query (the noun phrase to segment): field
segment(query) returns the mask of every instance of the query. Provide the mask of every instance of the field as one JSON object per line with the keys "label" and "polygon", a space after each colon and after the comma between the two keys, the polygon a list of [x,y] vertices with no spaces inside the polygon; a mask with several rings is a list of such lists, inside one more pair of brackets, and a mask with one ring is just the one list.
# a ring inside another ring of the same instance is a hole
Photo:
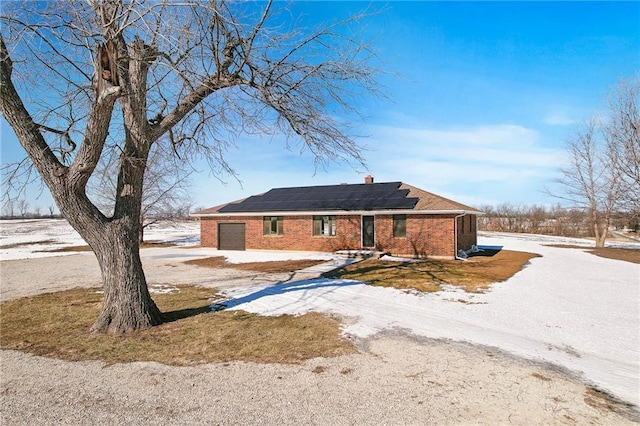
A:
{"label": "field", "polygon": [[[221,252],[197,247],[197,223],[163,226],[147,234],[158,242],[178,241],[182,246],[143,249],[142,254],[149,282],[156,286],[185,284],[216,289],[227,312],[242,311],[262,316],[297,315],[320,312],[342,320],[342,335],[354,342],[360,353],[304,361],[301,365],[273,367],[250,364],[209,365],[198,370],[174,370],[146,364],[127,364],[128,374],[150,372],[162,379],[151,388],[166,391],[164,408],[149,417],[176,423],[194,418],[174,406],[176,417],[166,416],[166,405],[175,404],[172,390],[162,386],[166,377],[199,375],[203,386],[213,386],[213,376],[232,382],[227,385],[237,390],[238,403],[215,391],[215,396],[227,404],[217,408],[228,414],[220,423],[251,422],[260,410],[267,420],[289,419],[288,423],[325,423],[335,421],[330,406],[345,416],[332,423],[371,423],[374,407],[392,398],[401,409],[378,413],[377,421],[406,423],[430,419],[441,422],[536,423],[620,423],[637,417],[639,363],[638,265],[632,262],[603,258],[588,252],[587,241],[526,235],[484,234],[479,243],[509,251],[537,253],[524,268],[506,281],[490,284],[480,292],[469,292],[444,280],[436,293],[376,286],[345,277],[321,277],[316,267],[295,274],[276,272],[257,272],[187,265],[185,261],[223,255],[229,263],[304,260],[306,265],[322,260],[339,267],[341,259],[329,253]],[[99,274],[91,253],[55,252],[50,250],[82,245],[62,223],[3,222],[0,247],[2,258],[2,301],[51,291],[99,285]],[[25,410],[40,420],[52,420],[26,395],[43,384],[63,381],[55,390],[56,398],[89,398],[87,411],[106,421],[114,421],[83,385],[74,386],[69,364],[44,358],[27,358],[15,351],[2,351],[3,417],[10,425],[13,411]],[[279,418],[284,403],[302,398],[307,404],[302,410]],[[99,364],[75,364],[79,375],[98,375]],[[368,404],[369,410],[355,408],[348,392]],[[634,244],[618,243],[618,248],[639,248]],[[255,377],[253,386],[244,381],[245,374]],[[280,396],[279,403],[260,391]],[[200,412],[209,412],[205,402],[200,401]],[[173,384],[182,394],[184,382]],[[243,382],[253,390],[236,389]],[[113,374],[125,366],[108,367]],[[122,387],[124,377],[112,377]],[[298,388],[298,395],[283,392]],[[143,397],[143,407],[153,403]]]}

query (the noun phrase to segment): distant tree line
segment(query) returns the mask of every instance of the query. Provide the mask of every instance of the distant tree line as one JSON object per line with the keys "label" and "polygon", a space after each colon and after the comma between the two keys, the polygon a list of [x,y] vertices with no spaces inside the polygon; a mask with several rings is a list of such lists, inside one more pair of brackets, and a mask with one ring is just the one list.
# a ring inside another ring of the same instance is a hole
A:
{"label": "distant tree line", "polygon": [[[21,199],[10,199],[4,201],[0,215],[0,220],[23,219],[35,219],[60,218],[64,217],[57,211],[56,205],[49,205],[45,210],[40,206],[31,206],[27,200]],[[145,218],[145,227],[161,220],[182,220],[191,218],[189,215],[192,210],[190,204],[182,204],[177,206],[171,205],[171,208],[153,211]]]}
{"label": "distant tree line", "polygon": [[[496,206],[484,205],[478,208],[486,214],[478,218],[478,230],[488,231],[541,234],[571,237],[596,237],[589,213],[583,209],[560,206],[560,205],[549,207],[537,205],[516,205],[504,203]],[[611,227],[618,229],[628,229],[636,233],[640,232],[640,221],[638,215],[621,212],[612,214]]]}
{"label": "distant tree line", "polygon": [[26,199],[7,199],[2,206],[2,211],[0,214],[0,219],[6,220],[7,219],[22,219],[45,218],[61,218],[60,214],[56,211],[56,207],[53,205],[48,206],[47,209],[43,209],[39,206],[31,206]]}

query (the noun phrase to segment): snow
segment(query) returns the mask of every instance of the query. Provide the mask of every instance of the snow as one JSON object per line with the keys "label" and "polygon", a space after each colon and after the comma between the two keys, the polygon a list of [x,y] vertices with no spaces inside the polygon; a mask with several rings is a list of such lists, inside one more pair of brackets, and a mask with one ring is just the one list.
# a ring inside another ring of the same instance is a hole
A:
{"label": "snow", "polygon": [[[446,286],[443,292],[425,294],[372,286],[356,281],[321,278],[272,282],[226,289],[227,309],[240,309],[264,315],[301,314],[312,310],[346,317],[343,332],[362,339],[383,331],[399,329],[418,336],[455,340],[496,347],[518,356],[559,366],[588,382],[636,406],[640,405],[640,265],[598,257],[580,249],[551,247],[550,244],[568,244],[589,247],[594,244],[586,240],[521,234],[486,233],[479,236],[479,245],[541,254],[507,282],[494,284],[487,293],[470,295],[452,286]],[[62,253],[44,253],[35,251],[84,244],[66,222],[58,220],[0,221],[0,260],[57,255]],[[327,260],[327,264],[312,268],[308,272],[334,267],[354,260],[329,253],[252,251],[212,251],[227,258],[231,263],[310,258]],[[188,245],[198,245],[199,222],[172,224],[164,223],[146,232],[148,240],[173,241]],[[631,242],[610,244],[640,249],[640,244]],[[52,240],[44,244],[36,244],[44,240]],[[28,243],[10,248],[5,246]]]}
{"label": "snow", "polygon": [[[60,252],[54,251],[62,248],[78,246],[86,246],[86,243],[65,219],[27,219],[25,220],[0,220],[0,260],[10,260],[70,255],[75,252]],[[145,241],[167,242],[182,246],[199,245],[199,221],[181,222],[169,222],[165,221],[150,225],[145,231]]]}
{"label": "snow", "polygon": [[[550,247],[549,244],[593,244],[583,240],[525,235],[491,234],[479,238],[480,245],[502,246],[506,249],[539,253],[542,257],[532,259],[529,265],[506,282],[494,284],[489,292],[482,294],[468,294],[450,286],[443,293],[421,294],[371,286],[350,280],[332,280],[323,278],[239,288],[228,291],[228,307],[265,315],[300,314],[310,311],[319,311],[350,318],[343,330],[346,334],[364,338],[385,330],[400,329],[419,336],[463,341],[496,347],[522,357],[561,366],[592,384],[636,405],[640,404],[640,265],[598,257],[582,250]],[[640,249],[639,244],[623,244]]]}

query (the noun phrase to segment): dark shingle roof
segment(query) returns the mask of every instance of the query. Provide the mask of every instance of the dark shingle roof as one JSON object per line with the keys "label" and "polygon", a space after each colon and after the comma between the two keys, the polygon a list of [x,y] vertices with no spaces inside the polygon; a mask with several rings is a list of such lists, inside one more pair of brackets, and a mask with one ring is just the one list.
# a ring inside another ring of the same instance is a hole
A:
{"label": "dark shingle roof", "polygon": [[411,209],[418,203],[418,198],[408,197],[409,189],[400,189],[402,182],[390,182],[388,183],[381,183],[342,185],[282,188],[273,189],[263,194],[250,197],[237,203],[230,203],[218,209],[220,213],[295,211],[375,210],[400,209]]}
{"label": "dark shingle roof", "polygon": [[240,200],[199,211],[193,216],[219,215],[237,213],[257,214],[263,212],[292,212],[349,211],[406,210],[443,213],[448,212],[466,212],[480,214],[476,209],[401,182],[389,182],[387,183],[351,184],[304,187],[280,188],[273,189],[263,194],[256,195]]}

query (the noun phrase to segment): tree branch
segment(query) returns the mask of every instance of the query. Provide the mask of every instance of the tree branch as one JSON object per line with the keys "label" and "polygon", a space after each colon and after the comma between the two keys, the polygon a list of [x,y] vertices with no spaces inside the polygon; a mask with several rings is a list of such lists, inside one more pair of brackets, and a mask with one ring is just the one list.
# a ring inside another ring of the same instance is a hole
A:
{"label": "tree branch", "polygon": [[41,126],[36,124],[25,107],[13,84],[12,77],[12,62],[3,38],[0,34],[0,110],[7,121],[15,131],[19,141],[31,159],[44,180],[53,185],[57,183],[59,177],[64,174],[65,168],[56,157],[44,139],[39,130]]}

